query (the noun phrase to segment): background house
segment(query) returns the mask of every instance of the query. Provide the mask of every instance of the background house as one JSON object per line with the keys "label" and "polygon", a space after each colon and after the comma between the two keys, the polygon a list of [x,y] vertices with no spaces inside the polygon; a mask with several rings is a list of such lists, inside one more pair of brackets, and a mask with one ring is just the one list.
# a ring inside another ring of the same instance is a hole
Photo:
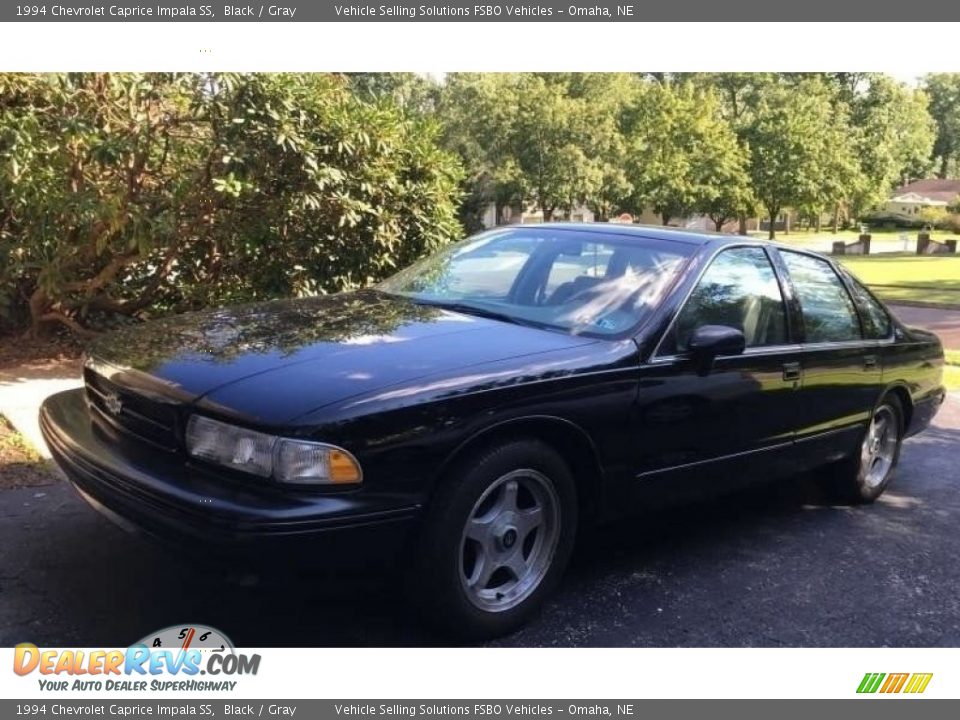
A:
{"label": "background house", "polygon": [[896,189],[885,203],[882,211],[887,214],[909,217],[920,215],[925,208],[937,208],[945,210],[956,203],[960,194],[960,180],[935,178],[915,181]]}

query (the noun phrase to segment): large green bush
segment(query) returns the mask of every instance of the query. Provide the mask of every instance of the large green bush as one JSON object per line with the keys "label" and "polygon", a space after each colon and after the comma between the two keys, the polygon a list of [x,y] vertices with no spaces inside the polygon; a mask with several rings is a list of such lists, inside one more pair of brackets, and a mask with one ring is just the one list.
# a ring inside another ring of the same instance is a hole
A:
{"label": "large green bush", "polygon": [[461,170],[458,160],[438,147],[438,129],[427,119],[412,116],[391,101],[358,99],[341,76],[286,74],[84,74],[50,75],[0,74],[0,323],[9,328],[30,327],[34,333],[55,322],[80,330],[118,318],[261,298],[330,292],[366,284],[459,235],[457,211]]}

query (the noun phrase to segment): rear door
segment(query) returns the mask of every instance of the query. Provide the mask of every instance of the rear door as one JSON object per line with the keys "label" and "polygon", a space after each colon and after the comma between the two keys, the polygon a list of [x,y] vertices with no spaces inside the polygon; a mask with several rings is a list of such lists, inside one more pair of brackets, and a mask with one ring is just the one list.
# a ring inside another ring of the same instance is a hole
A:
{"label": "rear door", "polygon": [[882,388],[882,366],[878,341],[867,333],[848,288],[832,264],[822,257],[780,248],[778,252],[800,309],[799,331],[802,342],[802,379],[799,396],[798,457],[802,465],[813,466],[848,453],[857,446]]}

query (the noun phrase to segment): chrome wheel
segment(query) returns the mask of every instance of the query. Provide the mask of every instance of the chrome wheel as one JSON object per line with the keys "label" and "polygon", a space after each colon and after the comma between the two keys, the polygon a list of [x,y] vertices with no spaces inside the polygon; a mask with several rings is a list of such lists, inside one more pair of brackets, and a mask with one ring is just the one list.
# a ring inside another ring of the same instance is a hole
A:
{"label": "chrome wheel", "polygon": [[546,476],[536,470],[522,469],[505,474],[492,483],[475,504],[468,517],[461,539],[459,573],[462,588],[473,605],[487,612],[501,612],[515,607],[526,599],[536,590],[551,566],[560,535],[560,501],[554,486]]}
{"label": "chrome wheel", "polygon": [[861,465],[864,476],[864,481],[868,488],[875,488],[882,484],[889,474],[894,464],[899,438],[899,429],[897,419],[893,411],[889,406],[883,405],[875,413],[863,442],[861,453]]}

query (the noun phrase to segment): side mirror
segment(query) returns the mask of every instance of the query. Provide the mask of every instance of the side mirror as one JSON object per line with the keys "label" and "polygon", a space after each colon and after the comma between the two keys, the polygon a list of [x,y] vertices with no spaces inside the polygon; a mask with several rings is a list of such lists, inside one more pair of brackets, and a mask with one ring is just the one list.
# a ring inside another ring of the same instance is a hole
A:
{"label": "side mirror", "polygon": [[746,341],[743,332],[733,327],[717,325],[704,325],[695,329],[688,342],[688,350],[690,355],[694,360],[703,374],[707,373],[716,357],[722,355],[738,355],[743,353],[746,347]]}

